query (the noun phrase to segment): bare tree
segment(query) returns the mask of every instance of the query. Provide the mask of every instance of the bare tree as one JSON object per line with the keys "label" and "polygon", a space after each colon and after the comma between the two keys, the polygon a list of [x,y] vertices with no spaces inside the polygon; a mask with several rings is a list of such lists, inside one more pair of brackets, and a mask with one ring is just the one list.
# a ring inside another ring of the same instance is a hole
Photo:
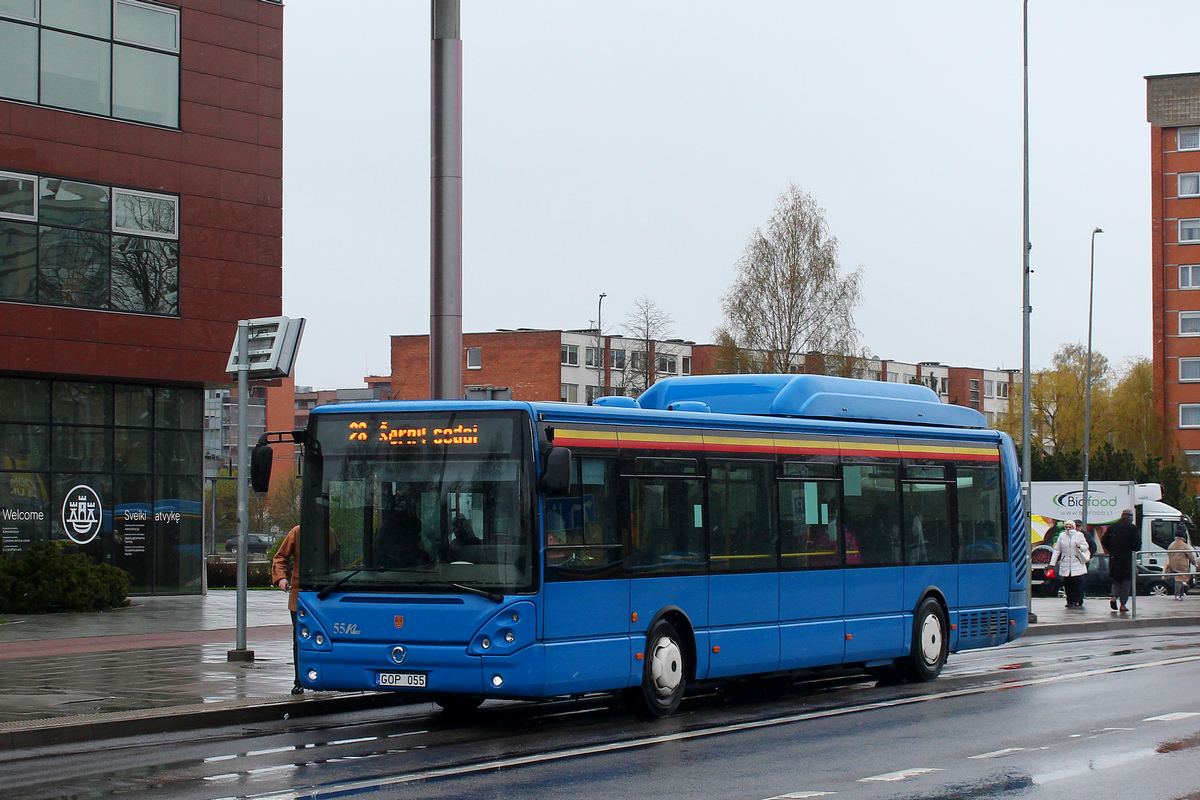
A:
{"label": "bare tree", "polygon": [[662,343],[666,339],[673,336],[673,318],[648,297],[644,295],[635,300],[635,309],[626,315],[624,327],[626,339],[634,341],[634,349],[627,353],[625,369],[617,385],[627,395],[636,397],[656,382],[658,375],[657,360],[675,354],[676,350]]}
{"label": "bare tree", "polygon": [[735,268],[735,280],[721,300],[724,320],[713,336],[730,354],[726,361],[745,371],[771,373],[802,372],[804,353],[816,352],[835,360],[837,374],[854,374],[866,353],[859,346],[860,333],[854,325],[853,311],[861,302],[862,269],[843,276],[839,265],[837,240],[829,232],[823,212],[813,197],[793,184],[780,195],[765,230],[756,228]]}

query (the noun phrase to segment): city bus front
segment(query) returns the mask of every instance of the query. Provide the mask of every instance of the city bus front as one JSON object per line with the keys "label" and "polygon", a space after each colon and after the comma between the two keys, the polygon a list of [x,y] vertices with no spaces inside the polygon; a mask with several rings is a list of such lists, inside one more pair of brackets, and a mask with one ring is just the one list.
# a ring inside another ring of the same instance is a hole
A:
{"label": "city bus front", "polygon": [[299,560],[300,590],[297,612],[300,681],[307,689],[347,691],[397,689],[452,696],[537,696],[544,686],[542,650],[537,641],[538,561],[533,512],[536,493],[535,443],[530,413],[518,404],[410,403],[334,405],[313,410],[305,438]]}

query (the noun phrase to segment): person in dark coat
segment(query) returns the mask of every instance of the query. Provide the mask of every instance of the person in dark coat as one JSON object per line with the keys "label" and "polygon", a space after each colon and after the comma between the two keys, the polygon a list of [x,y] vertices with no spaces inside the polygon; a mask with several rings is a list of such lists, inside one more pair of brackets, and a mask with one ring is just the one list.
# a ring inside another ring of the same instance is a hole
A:
{"label": "person in dark coat", "polygon": [[1109,564],[1109,571],[1112,582],[1110,607],[1117,611],[1119,599],[1121,613],[1127,611],[1126,603],[1132,591],[1133,578],[1132,555],[1140,549],[1141,535],[1133,520],[1133,512],[1130,508],[1122,511],[1120,520],[1109,526],[1101,539],[1101,543],[1110,557]]}

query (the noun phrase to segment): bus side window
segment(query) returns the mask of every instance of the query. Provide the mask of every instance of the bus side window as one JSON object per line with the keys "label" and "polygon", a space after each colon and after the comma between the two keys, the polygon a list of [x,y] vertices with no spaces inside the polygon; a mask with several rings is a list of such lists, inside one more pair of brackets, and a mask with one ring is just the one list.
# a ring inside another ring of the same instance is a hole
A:
{"label": "bus side window", "polygon": [[843,466],[844,527],[848,565],[877,566],[897,566],[903,564],[901,548],[902,539],[899,524],[898,466],[893,464],[848,464]]}
{"label": "bus side window", "polygon": [[961,467],[956,468],[956,479],[959,533],[959,561],[963,563],[1003,561],[1005,556],[1005,542],[1002,534],[1005,528],[1000,495],[1000,470],[994,467]]}
{"label": "bus side window", "polygon": [[774,527],[772,517],[771,482],[774,464],[767,462],[708,461],[709,484],[708,507],[710,542],[710,568],[716,572],[739,572],[776,569],[776,554]]}
{"label": "bus side window", "polygon": [[621,561],[621,543],[617,511],[618,492],[615,460],[610,458],[576,457],[570,496],[545,499],[545,523],[547,580],[575,580],[583,578],[612,577],[611,572]]}

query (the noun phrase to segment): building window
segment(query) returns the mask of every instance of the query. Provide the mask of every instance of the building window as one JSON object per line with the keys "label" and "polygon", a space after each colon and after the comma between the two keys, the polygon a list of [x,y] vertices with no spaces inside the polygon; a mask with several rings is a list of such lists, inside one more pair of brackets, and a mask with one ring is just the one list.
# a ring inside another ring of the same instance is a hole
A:
{"label": "building window", "polygon": [[134,0],[1,0],[0,5],[0,97],[99,115],[177,128],[179,111],[179,88],[180,10]]}
{"label": "building window", "polygon": [[1193,428],[1200,427],[1200,404],[1180,404],[1179,409],[1179,428]]}
{"label": "building window", "polygon": [[1182,311],[1178,313],[1179,335],[1184,336],[1193,336],[1200,335],[1200,312],[1186,312]]}
{"label": "building window", "polygon": [[579,349],[577,345],[561,344],[561,364],[576,366],[579,364]]}
{"label": "building window", "polygon": [[466,361],[468,369],[482,369],[482,347],[468,347],[466,350]]}
{"label": "building window", "polygon": [[1200,288],[1200,265],[1181,265],[1179,268],[1179,289],[1193,289]]}
{"label": "building window", "polygon": [[1177,130],[1177,149],[1182,150],[1196,150],[1200,149],[1200,127],[1184,127]]}
{"label": "building window", "polygon": [[1179,358],[1179,381],[1186,382],[1200,381],[1200,358]]}
{"label": "building window", "polygon": [[1178,176],[1178,196],[1183,197],[1200,196],[1200,173],[1180,173]]}
{"label": "building window", "polygon": [[948,377],[940,377],[940,385],[939,394],[944,396],[948,394]]}
{"label": "building window", "polygon": [[168,196],[64,179],[0,172],[0,301],[21,302],[175,316],[179,313],[178,197]]}
{"label": "building window", "polygon": [[610,351],[610,364],[612,369],[619,370],[625,370],[625,365],[626,353],[624,349],[615,349]]}
{"label": "building window", "polygon": [[656,360],[656,366],[657,372],[667,374],[675,374],[677,371],[677,361],[675,356],[659,356]]}
{"label": "building window", "polygon": [[578,386],[574,384],[560,384],[560,401],[567,403],[578,403]]}
{"label": "building window", "polygon": [[630,352],[630,367],[636,371],[645,371],[647,364],[647,357],[645,351],[635,350]]}
{"label": "building window", "polygon": [[587,367],[597,368],[603,366],[603,362],[602,349],[590,346],[585,348],[585,363]]}
{"label": "building window", "polygon": [[687,356],[681,357],[682,365],[682,375],[691,375],[691,357]]}
{"label": "building window", "polygon": [[1200,473],[1200,451],[1184,451],[1184,454],[1189,471],[1194,474]]}
{"label": "building window", "polygon": [[1009,383],[1005,381],[1001,381],[996,383],[997,397],[1003,399],[1009,398],[1010,394],[1010,388]]}
{"label": "building window", "polygon": [[603,396],[603,393],[600,387],[589,385],[585,387],[585,400],[586,404],[590,405],[599,397]]}
{"label": "building window", "polygon": [[1200,219],[1180,219],[1178,223],[1178,243],[1196,243],[1200,242]]}
{"label": "building window", "polygon": [[983,380],[984,394],[984,398],[991,398],[995,397],[995,382],[991,380]]}

